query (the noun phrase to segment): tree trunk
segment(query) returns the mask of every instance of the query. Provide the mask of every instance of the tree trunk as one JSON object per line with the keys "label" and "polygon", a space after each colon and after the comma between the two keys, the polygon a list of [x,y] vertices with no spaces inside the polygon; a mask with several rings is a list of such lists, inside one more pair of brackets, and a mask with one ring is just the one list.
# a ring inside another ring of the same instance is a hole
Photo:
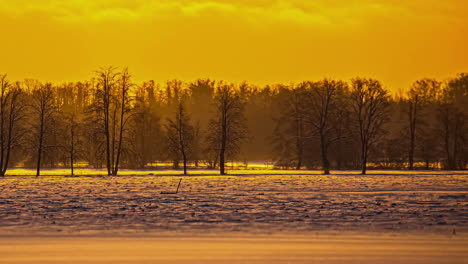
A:
{"label": "tree trunk", "polygon": [[[43,149],[42,150],[43,146],[44,126],[44,114],[45,113],[41,112],[41,117],[40,124],[38,148],[37,159],[36,173],[36,177],[40,176],[41,162],[42,155]],[[42,110],[43,112],[43,109]]]}
{"label": "tree trunk", "polygon": [[413,163],[414,165],[414,157],[413,159],[414,153],[414,149],[413,151],[414,146],[410,146],[409,157],[408,163],[409,161],[408,168],[409,170],[413,170],[414,168]]}
{"label": "tree trunk", "polygon": [[298,162],[297,160],[296,170],[300,170],[302,166],[302,155],[298,156]]}
{"label": "tree trunk", "polygon": [[457,113],[457,115],[455,117],[455,123],[453,139],[453,155],[452,153],[453,161],[453,169],[465,169],[460,166],[459,148],[460,144],[459,143],[460,129],[458,129],[462,126],[460,118]]}
{"label": "tree trunk", "polygon": [[181,141],[181,149],[183,160],[183,165],[184,175],[187,175],[187,159],[185,151],[185,149],[183,141]]}
{"label": "tree trunk", "polygon": [[120,119],[119,136],[119,140],[118,144],[117,155],[115,163],[114,173],[112,174],[117,175],[119,167],[119,163],[121,154],[122,144],[123,138],[123,134],[125,122],[124,118],[125,116],[126,93],[126,86],[125,88],[126,83],[122,83],[122,93],[121,95],[122,97],[120,113]]}
{"label": "tree trunk", "polygon": [[225,155],[227,135],[227,114],[226,103],[224,102],[222,110],[222,114],[221,119],[222,117],[221,138],[220,157],[219,163],[220,165],[220,173],[221,175],[225,175]]}
{"label": "tree trunk", "polygon": [[367,149],[365,145],[363,143],[363,146],[361,148],[361,174],[365,175],[367,170]]}
{"label": "tree trunk", "polygon": [[297,140],[297,161],[296,170],[300,170],[302,166],[302,158],[303,154],[302,143],[300,137],[300,135],[298,135]]}
{"label": "tree trunk", "polygon": [[450,122],[449,111],[448,109],[444,109],[444,114],[443,118],[444,124],[444,141],[446,156],[447,162],[446,160],[447,169],[453,169],[453,158],[451,154],[450,141]]}
{"label": "tree trunk", "polygon": [[183,165],[184,175],[187,175],[187,158],[185,149],[184,134],[184,126],[183,122],[184,114],[184,109],[182,104],[180,101],[178,112],[179,110],[178,117],[178,125],[179,139],[179,143],[181,152],[183,159]]}
{"label": "tree trunk", "polygon": [[323,174],[327,175],[330,174],[330,164],[327,156],[327,152],[325,143],[323,142],[324,140],[321,136],[321,156],[322,160]]}
{"label": "tree trunk", "polygon": [[74,173],[74,131],[73,124],[71,124],[71,143],[70,160],[70,164],[71,174],[73,177]]}
{"label": "tree trunk", "polygon": [[105,128],[106,146],[106,163],[108,174],[109,175],[111,175],[111,171],[110,154],[110,141],[109,122],[109,107],[107,102],[107,104],[105,103],[105,117],[104,124]]}
{"label": "tree trunk", "polygon": [[297,102],[296,101],[295,106],[296,122],[296,141],[297,161],[296,170],[300,170],[302,166],[303,154],[303,121],[301,115],[299,111],[299,106]]}
{"label": "tree trunk", "polygon": [[410,102],[409,111],[408,115],[409,113],[410,136],[410,140],[408,158],[408,167],[411,171],[414,167],[414,153],[415,149],[416,129],[417,116],[418,112],[417,110],[418,102],[418,98],[416,97],[414,102]]}
{"label": "tree trunk", "polygon": [[5,167],[1,168],[1,175],[4,176],[5,176],[9,164],[9,160],[11,151],[12,139],[12,135],[14,130],[15,118],[13,113],[14,111],[14,101],[12,101],[17,99],[14,97],[13,96],[10,106],[9,126],[8,129],[8,139],[7,144],[6,155],[3,166]]}
{"label": "tree trunk", "polygon": [[219,158],[220,158],[219,162],[220,168],[220,173],[221,175],[225,175],[225,149],[226,141],[225,132],[223,129],[222,135],[221,146],[220,150],[220,154]]}
{"label": "tree trunk", "polygon": [[411,170],[413,170],[414,158],[415,138],[415,129],[414,124],[411,125],[413,126],[410,130],[410,142],[408,160],[409,164],[408,168]]}
{"label": "tree trunk", "polygon": [[184,175],[187,175],[187,159],[185,154],[183,154],[183,163],[184,171]]}
{"label": "tree trunk", "polygon": [[367,170],[367,161],[363,161],[362,164],[361,174],[365,175]]}
{"label": "tree trunk", "polygon": [[300,159],[297,161],[296,170],[300,170],[302,166],[301,162],[302,164],[302,160]]}
{"label": "tree trunk", "polygon": [[299,120],[297,125],[298,127],[296,138],[297,157],[297,161],[296,170],[300,170],[302,166],[303,155],[303,151],[302,132],[302,122],[303,121]]}
{"label": "tree trunk", "polygon": [[42,151],[42,142],[41,142],[39,147],[38,148],[37,156],[36,173],[36,177],[40,176],[41,161]]}
{"label": "tree trunk", "polygon": [[[221,175],[225,175],[225,159],[224,161],[225,151],[223,146],[220,151],[220,162],[219,160],[220,168],[220,173]],[[222,145],[224,145],[223,143]]]}
{"label": "tree trunk", "polygon": [[116,149],[115,144],[116,146],[116,123],[117,107],[115,107],[112,114],[112,121],[111,140],[111,162],[110,160],[111,166],[111,175],[115,175],[115,161],[116,157],[115,153]]}
{"label": "tree trunk", "polygon": [[[2,93],[0,99],[1,103],[0,101],[0,168],[2,172],[3,170],[4,164],[4,160],[5,140],[4,117],[4,111],[5,106],[4,97],[5,97],[4,92],[5,86],[4,88],[2,84]],[[0,175],[3,176],[5,175]]]}
{"label": "tree trunk", "polygon": [[71,174],[73,177],[74,173],[74,159],[72,155],[70,162],[71,164],[70,163]]}

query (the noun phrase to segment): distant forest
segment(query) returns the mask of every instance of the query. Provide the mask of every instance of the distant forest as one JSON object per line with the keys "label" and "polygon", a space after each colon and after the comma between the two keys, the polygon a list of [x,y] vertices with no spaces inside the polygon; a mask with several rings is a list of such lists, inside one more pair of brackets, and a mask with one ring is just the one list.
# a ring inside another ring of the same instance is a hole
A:
{"label": "distant forest", "polygon": [[135,84],[126,68],[105,67],[98,70],[94,78],[86,81],[55,84],[29,79],[22,81],[9,81],[7,75],[0,75],[0,174],[4,176],[8,168],[18,167],[35,168],[39,176],[41,168],[67,167],[73,172],[76,165],[107,169],[108,175],[117,175],[120,168],[131,169],[145,169],[158,162],[170,162],[174,168],[187,170],[196,167],[219,169],[221,174],[225,174],[225,163],[229,161],[248,162],[269,162],[278,168],[302,169],[306,168],[321,169],[327,175],[331,169],[360,169],[364,175],[367,168],[412,169],[468,169],[468,73],[463,73],[445,81],[426,78],[414,82],[405,93],[392,94],[377,80],[370,78],[355,78],[349,81],[327,79],[290,84],[258,86],[247,83],[234,84],[206,79],[199,79],[192,82],[173,80],[161,85],[151,81]]}

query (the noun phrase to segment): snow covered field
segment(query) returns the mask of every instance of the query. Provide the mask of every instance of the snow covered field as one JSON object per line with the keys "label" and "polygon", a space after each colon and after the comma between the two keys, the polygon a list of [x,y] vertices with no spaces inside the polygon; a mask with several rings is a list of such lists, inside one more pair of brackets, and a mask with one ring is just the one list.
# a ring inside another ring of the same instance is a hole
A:
{"label": "snow covered field", "polygon": [[[284,232],[301,233],[305,231],[343,230],[348,231],[417,231],[451,233],[468,231],[468,174],[459,172],[445,173],[416,173],[396,174],[392,172],[375,175],[342,174],[328,176],[302,171],[300,175],[293,171],[253,171],[236,171],[236,176],[207,176],[211,171],[201,171],[197,176],[179,177],[158,175],[105,177],[63,177],[43,176],[38,178],[25,176],[0,178],[0,234],[13,234],[65,233],[70,234],[91,233],[176,232],[236,232],[261,233]],[[178,195],[164,195],[159,192],[175,190],[180,177],[182,182]],[[174,172],[160,172],[168,175]]]}
{"label": "snow covered field", "polygon": [[[144,250],[139,245],[145,241],[159,250],[179,240],[183,254],[194,257],[200,253],[192,243],[206,244],[205,253],[218,249],[211,260],[237,260],[240,264],[244,260],[257,263],[273,263],[272,259],[283,260],[276,263],[305,263],[325,257],[329,263],[342,263],[360,251],[352,248],[361,243],[364,248],[376,247],[372,256],[361,249],[369,257],[361,263],[384,263],[392,256],[393,263],[398,262],[394,251],[400,252],[401,261],[413,254],[413,263],[430,263],[430,260],[453,259],[452,263],[458,263],[468,255],[468,172],[412,172],[372,171],[365,176],[352,172],[342,172],[327,177],[315,171],[233,171],[227,176],[217,176],[215,171],[195,171],[192,176],[182,177],[175,171],[147,172],[124,171],[119,177],[97,176],[66,177],[62,176],[10,176],[0,179],[0,263],[7,263],[48,263],[62,255],[66,258],[68,251],[61,247],[62,243],[90,244],[102,249],[126,246],[119,242],[128,240],[130,248]],[[158,254],[153,249],[151,257],[147,253],[138,254],[149,258],[135,259],[127,255],[128,259],[142,263],[171,258],[169,252]],[[180,178],[182,183],[178,194],[161,194],[160,191],[174,191]],[[219,249],[223,245],[245,251],[233,256],[230,249]],[[93,260],[99,263],[119,263],[105,258],[99,260],[98,256]],[[46,258],[42,262],[34,252],[58,257]],[[178,256],[172,259],[176,264],[191,259]],[[94,246],[80,249],[93,255]],[[246,245],[257,243],[259,253]],[[280,254],[281,244],[285,249],[283,258],[274,254]],[[44,249],[44,243],[60,247]],[[66,263],[81,263],[79,255],[75,260]],[[340,258],[332,261],[335,250]],[[51,175],[62,174],[55,171],[47,171]],[[95,172],[82,174],[100,174]]]}

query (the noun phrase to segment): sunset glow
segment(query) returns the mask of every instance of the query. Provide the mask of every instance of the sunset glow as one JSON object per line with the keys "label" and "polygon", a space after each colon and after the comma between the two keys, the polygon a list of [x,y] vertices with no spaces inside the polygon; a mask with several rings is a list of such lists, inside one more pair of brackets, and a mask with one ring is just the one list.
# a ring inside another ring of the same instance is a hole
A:
{"label": "sunset glow", "polygon": [[49,0],[0,0],[0,251],[0,263],[40,264],[45,263],[91,264],[116,263],[211,263],[242,264],[318,263],[383,264],[414,263],[437,264],[442,263],[465,264],[468,257],[468,0]]}
{"label": "sunset glow", "polygon": [[325,77],[348,79],[354,76],[367,76],[380,79],[389,90],[406,89],[414,80],[423,77],[446,78],[456,73],[468,70],[468,26],[466,1],[456,0],[439,1],[431,0],[398,1],[372,0],[355,1],[259,0],[239,1],[217,0],[132,1],[114,0],[98,0],[94,1],[76,0],[65,1],[55,0],[4,1],[0,6],[0,22],[2,29],[0,72],[7,72],[11,79],[35,78],[57,82],[88,79],[94,75],[94,70],[103,65],[129,66],[137,82],[152,79],[160,82],[175,78],[190,80],[201,77],[207,77],[238,82],[245,80],[260,84],[280,82],[286,83]]}

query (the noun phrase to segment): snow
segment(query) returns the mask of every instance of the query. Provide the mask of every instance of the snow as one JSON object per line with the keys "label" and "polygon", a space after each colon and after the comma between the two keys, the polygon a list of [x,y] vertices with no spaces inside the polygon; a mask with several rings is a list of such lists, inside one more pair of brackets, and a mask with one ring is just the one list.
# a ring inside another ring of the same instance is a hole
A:
{"label": "snow", "polygon": [[[326,176],[317,171],[247,170],[230,171],[230,175],[220,177],[214,170],[198,170],[183,178],[180,171],[169,170],[157,171],[121,171],[122,176],[108,177],[103,170],[78,169],[79,177],[69,177],[66,170],[44,170],[46,176],[34,177],[34,170],[9,170],[9,176],[0,179],[0,263],[67,263],[71,264],[91,263],[316,263],[466,263],[468,242],[468,172],[416,171],[369,171],[370,175],[360,175],[355,171],[342,171]],[[161,191],[175,191],[180,178],[182,182],[178,194],[163,195]]]}
{"label": "snow", "polygon": [[[122,171],[123,176],[90,176],[70,177],[42,176],[38,178],[27,176],[9,176],[0,179],[0,235],[87,234],[186,234],[232,233],[249,234],[299,234],[319,232],[395,232],[399,233],[464,234],[468,231],[468,172],[444,172],[422,171],[418,172],[370,171],[371,175],[362,175],[348,171],[326,176],[317,171],[287,171],[275,170],[231,171],[229,176],[217,176],[215,171],[200,170],[187,177],[180,176],[180,171]],[[181,177],[182,182],[178,195],[163,195],[160,191],[174,191]],[[65,175],[61,170],[46,170],[48,175]],[[87,175],[99,175],[104,171],[85,170]],[[16,175],[32,175],[27,170]]]}

